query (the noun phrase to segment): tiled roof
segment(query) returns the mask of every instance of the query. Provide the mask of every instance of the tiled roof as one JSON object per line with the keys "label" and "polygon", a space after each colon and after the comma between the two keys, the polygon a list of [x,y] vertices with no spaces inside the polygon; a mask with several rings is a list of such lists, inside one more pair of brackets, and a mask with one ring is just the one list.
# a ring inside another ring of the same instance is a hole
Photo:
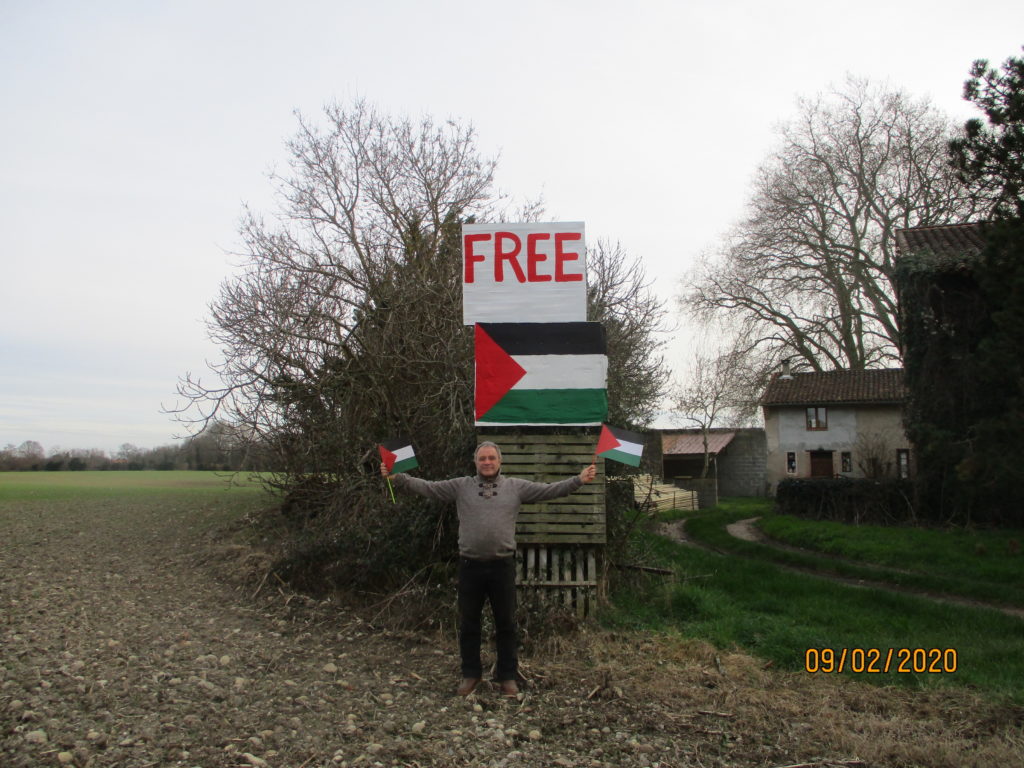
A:
{"label": "tiled roof", "polygon": [[[699,433],[687,432],[689,433],[666,433],[662,435],[662,451],[664,455],[687,455],[698,454],[703,455],[704,451],[703,435]],[[717,456],[734,438],[735,432],[711,432],[708,436],[708,452]]]}
{"label": "tiled roof", "polygon": [[898,403],[905,400],[907,394],[903,379],[903,369],[877,369],[860,371],[799,372],[792,374],[792,378],[784,378],[778,373],[774,375],[766,389],[761,401],[763,406],[784,405],[825,405]]}
{"label": "tiled roof", "polygon": [[914,253],[934,259],[936,266],[961,266],[979,255],[985,245],[985,223],[970,223],[966,224],[908,228],[895,230],[895,239],[897,250],[901,257]]}

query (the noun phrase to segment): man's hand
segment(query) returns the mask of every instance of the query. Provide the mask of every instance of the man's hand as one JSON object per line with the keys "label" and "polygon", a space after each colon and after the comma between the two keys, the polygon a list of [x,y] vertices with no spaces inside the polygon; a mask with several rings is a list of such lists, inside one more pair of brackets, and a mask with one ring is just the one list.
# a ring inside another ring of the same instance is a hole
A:
{"label": "man's hand", "polygon": [[596,477],[596,467],[593,463],[579,473],[580,481],[585,484],[591,482]]}
{"label": "man's hand", "polygon": [[380,472],[382,477],[387,478],[390,474],[389,470],[383,461],[380,466]]}

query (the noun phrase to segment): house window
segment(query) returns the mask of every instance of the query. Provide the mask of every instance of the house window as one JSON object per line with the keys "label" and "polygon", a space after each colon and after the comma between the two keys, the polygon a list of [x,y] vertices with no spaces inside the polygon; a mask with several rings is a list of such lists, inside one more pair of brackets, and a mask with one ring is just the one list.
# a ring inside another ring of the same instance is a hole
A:
{"label": "house window", "polygon": [[905,479],[909,478],[910,472],[910,454],[909,449],[897,449],[896,454],[897,472],[898,478]]}
{"label": "house window", "polygon": [[787,474],[795,475],[797,467],[796,466],[796,452],[787,452],[786,457],[786,470]]}
{"label": "house window", "polygon": [[827,408],[823,407],[808,407],[806,410],[806,426],[807,430],[827,430],[828,426],[827,419]]}
{"label": "house window", "polygon": [[852,456],[851,452],[841,452],[841,471],[844,473],[852,472]]}

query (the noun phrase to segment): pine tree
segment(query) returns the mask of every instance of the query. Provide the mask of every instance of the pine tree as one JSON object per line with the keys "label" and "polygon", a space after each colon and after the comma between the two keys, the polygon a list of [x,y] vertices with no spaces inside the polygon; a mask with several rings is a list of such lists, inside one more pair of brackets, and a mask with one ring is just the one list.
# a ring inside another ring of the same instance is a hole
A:
{"label": "pine tree", "polygon": [[964,98],[978,106],[987,117],[987,124],[978,118],[971,119],[964,125],[964,135],[950,142],[952,161],[962,180],[968,183],[978,195],[990,201],[994,218],[1024,218],[1024,58],[1010,57],[1003,65],[1002,72],[990,67],[987,60],[975,60],[970,72],[971,76],[964,84]]}

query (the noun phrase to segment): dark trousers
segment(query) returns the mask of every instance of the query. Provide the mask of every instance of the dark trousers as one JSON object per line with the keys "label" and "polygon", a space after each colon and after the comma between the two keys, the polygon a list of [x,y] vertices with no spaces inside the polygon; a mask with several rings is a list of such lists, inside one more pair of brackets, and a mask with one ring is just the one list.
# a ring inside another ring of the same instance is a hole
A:
{"label": "dark trousers", "polygon": [[463,678],[482,678],[481,647],[481,617],[485,600],[489,600],[492,609],[497,638],[496,680],[515,680],[517,669],[517,635],[515,623],[516,600],[515,579],[515,557],[483,561],[460,558],[458,576],[459,640]]}

